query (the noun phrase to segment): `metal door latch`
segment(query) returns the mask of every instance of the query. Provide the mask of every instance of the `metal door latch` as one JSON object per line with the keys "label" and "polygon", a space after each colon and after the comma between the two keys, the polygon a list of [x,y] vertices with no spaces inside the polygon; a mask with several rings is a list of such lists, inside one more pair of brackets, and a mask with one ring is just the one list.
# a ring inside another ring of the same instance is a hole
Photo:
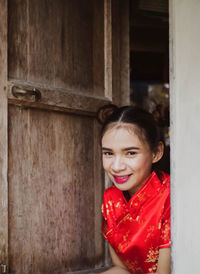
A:
{"label": "metal door latch", "polygon": [[13,96],[16,98],[21,99],[19,98],[25,99],[23,98],[30,100],[31,98],[31,101],[39,101],[41,98],[41,93],[38,89],[32,88],[34,89],[25,89],[15,86],[13,86],[11,91]]}

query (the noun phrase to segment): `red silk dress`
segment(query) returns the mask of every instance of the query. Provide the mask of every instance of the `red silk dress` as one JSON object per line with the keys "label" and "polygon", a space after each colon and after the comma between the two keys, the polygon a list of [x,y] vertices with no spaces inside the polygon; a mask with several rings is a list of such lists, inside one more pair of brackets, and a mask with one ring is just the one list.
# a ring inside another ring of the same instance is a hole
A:
{"label": "red silk dress", "polygon": [[162,180],[160,180],[155,172],[152,173],[146,183],[127,201],[122,191],[118,189],[113,185],[106,190],[103,197],[102,211],[103,215],[103,225],[102,229],[104,238],[110,243],[119,257],[127,267],[131,273],[138,274],[151,273],[155,273],[157,269],[158,257],[160,248],[166,248],[171,246],[170,235],[170,177],[168,174],[162,173]]}

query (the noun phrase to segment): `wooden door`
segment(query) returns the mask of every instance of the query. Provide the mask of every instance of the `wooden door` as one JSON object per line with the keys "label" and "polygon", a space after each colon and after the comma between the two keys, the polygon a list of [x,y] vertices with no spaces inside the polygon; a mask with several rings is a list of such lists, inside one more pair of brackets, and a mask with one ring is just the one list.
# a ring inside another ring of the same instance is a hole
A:
{"label": "wooden door", "polygon": [[[101,166],[101,157],[99,145],[99,126],[96,121],[95,114],[98,108],[105,103],[114,102],[120,104],[128,103],[129,70],[128,61],[129,52],[128,37],[128,1],[122,1],[76,0],[70,1],[60,0],[56,1],[52,0],[1,0],[0,5],[0,26],[1,34],[0,57],[0,172],[0,194],[1,198],[0,211],[0,263],[7,265],[10,274],[70,273],[85,272],[97,269],[105,266],[105,248],[101,233],[101,200],[104,187],[104,177]],[[113,44],[117,45],[113,51]]]}

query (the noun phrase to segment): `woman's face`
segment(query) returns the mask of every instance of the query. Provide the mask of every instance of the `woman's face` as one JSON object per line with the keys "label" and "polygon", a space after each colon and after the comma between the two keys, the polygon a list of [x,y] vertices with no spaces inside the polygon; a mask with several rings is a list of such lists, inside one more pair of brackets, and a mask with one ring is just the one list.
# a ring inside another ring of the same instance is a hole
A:
{"label": "woman's face", "polygon": [[151,173],[152,163],[155,162],[155,154],[151,150],[148,143],[144,141],[139,139],[137,135],[134,132],[134,125],[132,130],[122,126],[119,128],[115,127],[107,130],[104,135],[102,139],[103,166],[106,172],[111,180],[115,185],[119,189],[123,191],[129,191],[132,196],[147,180]]}

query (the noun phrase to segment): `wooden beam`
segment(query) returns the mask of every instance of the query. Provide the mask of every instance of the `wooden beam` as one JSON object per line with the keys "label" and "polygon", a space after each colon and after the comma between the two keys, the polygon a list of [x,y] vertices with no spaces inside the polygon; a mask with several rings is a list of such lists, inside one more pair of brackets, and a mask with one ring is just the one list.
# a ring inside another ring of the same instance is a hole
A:
{"label": "wooden beam", "polygon": [[112,92],[113,94],[112,87],[112,9],[111,0],[104,0],[104,68],[105,74],[104,72],[105,96],[112,100]]}
{"label": "wooden beam", "polygon": [[[46,109],[49,110],[53,110],[78,114],[83,114],[87,115],[94,116],[97,111],[99,107],[110,102],[108,98],[100,96],[92,96],[87,94],[79,93],[74,93],[70,91],[63,89],[52,89],[47,87],[41,86],[35,83],[31,83],[27,84],[27,83],[20,81],[14,80],[9,82],[8,87],[9,85],[8,94],[9,104],[13,104],[21,106]],[[36,89],[40,91],[41,97],[36,103],[35,101],[35,97],[31,95],[22,94],[22,96],[15,97],[12,92],[13,87],[17,87],[23,91]]]}
{"label": "wooden beam", "polygon": [[7,84],[7,0],[1,0],[0,3],[0,64],[0,225],[0,262],[4,264],[8,264],[8,184],[7,180],[8,164],[7,165],[8,159],[8,142],[7,107],[7,98],[6,94]]}
{"label": "wooden beam", "polygon": [[120,2],[120,23],[121,21],[120,29],[120,39],[121,43],[120,48],[120,94],[121,105],[126,105],[130,104],[130,29],[129,14],[130,4],[128,0],[124,0]]}
{"label": "wooden beam", "polygon": [[129,0],[112,0],[112,86],[113,92],[112,97],[114,104],[121,105],[128,105],[130,102],[130,92],[129,63],[129,54],[130,49],[129,44]]}

